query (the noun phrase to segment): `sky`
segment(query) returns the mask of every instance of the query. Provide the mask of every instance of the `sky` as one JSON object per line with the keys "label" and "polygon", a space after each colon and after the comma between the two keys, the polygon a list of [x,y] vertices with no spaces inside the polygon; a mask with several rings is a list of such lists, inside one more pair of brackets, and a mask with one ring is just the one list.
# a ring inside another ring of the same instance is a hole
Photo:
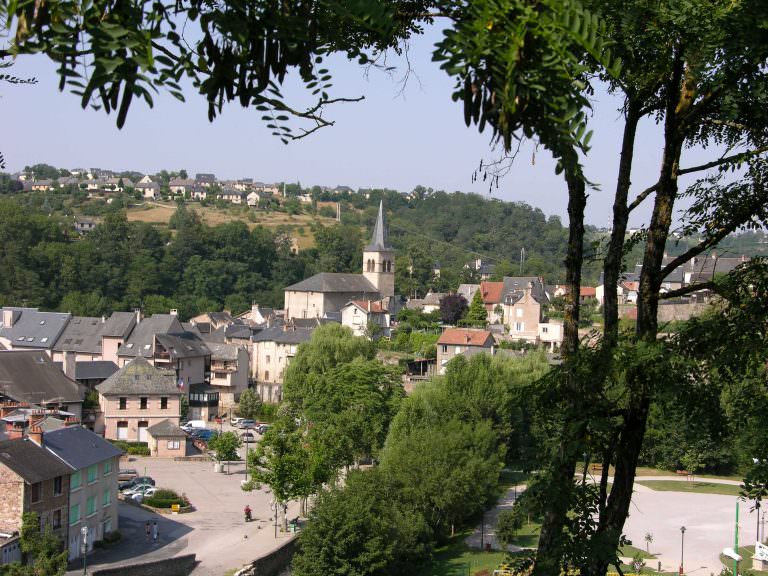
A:
{"label": "sky", "polygon": [[[220,179],[249,177],[261,182],[299,181],[304,186],[316,185],[390,188],[406,192],[418,185],[449,191],[472,192],[509,201],[524,202],[567,221],[567,197],[562,177],[554,175],[554,163],[548,153],[528,143],[522,146],[511,171],[490,191],[487,183],[471,181],[480,161],[498,159],[500,151],[492,149],[489,134],[479,134],[476,127],[465,127],[461,105],[450,100],[453,82],[431,59],[432,47],[441,34],[435,27],[410,43],[409,57],[412,73],[403,85],[405,59],[390,58],[388,64],[398,67],[394,72],[368,71],[339,57],[331,61],[334,84],[331,96],[366,97],[362,102],[335,104],[326,114],[336,124],[285,146],[269,132],[258,111],[243,109],[237,102],[227,105],[220,116],[209,123],[204,99],[188,88],[185,104],[164,93],[156,96],[154,109],[135,99],[122,130],[115,128],[115,115],[80,107],[79,96],[60,92],[54,66],[43,56],[20,57],[12,71],[17,76],[35,76],[40,82],[33,86],[0,86],[0,108],[3,120],[0,130],[0,148],[6,157],[7,169],[13,172],[38,162],[66,168],[85,167],[153,173],[164,169],[214,173]],[[585,159],[586,175],[601,188],[590,192],[586,215],[587,224],[609,227],[623,124],[619,110],[621,101],[598,89],[589,123],[594,132],[591,151]],[[656,180],[662,142],[661,128],[648,120],[639,127],[632,190],[635,195]],[[637,227],[647,223],[653,200],[649,200],[631,216],[630,226]],[[684,152],[684,166],[713,158],[713,153],[694,150]],[[304,98],[295,85],[290,85],[282,92],[289,98]]]}

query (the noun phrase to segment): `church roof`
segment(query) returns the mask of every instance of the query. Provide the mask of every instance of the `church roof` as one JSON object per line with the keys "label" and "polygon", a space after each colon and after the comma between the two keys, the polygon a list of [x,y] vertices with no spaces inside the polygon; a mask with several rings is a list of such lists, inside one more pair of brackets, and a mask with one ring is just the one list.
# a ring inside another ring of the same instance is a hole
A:
{"label": "church roof", "polygon": [[383,208],[383,201],[380,201],[379,209],[377,218],[370,243],[365,248],[366,251],[391,251],[393,249],[388,240],[388,230],[385,223]]}
{"label": "church roof", "polygon": [[284,289],[287,291],[306,292],[325,292],[369,294],[373,297],[379,294],[378,289],[366,278],[362,274],[339,273],[319,273]]}

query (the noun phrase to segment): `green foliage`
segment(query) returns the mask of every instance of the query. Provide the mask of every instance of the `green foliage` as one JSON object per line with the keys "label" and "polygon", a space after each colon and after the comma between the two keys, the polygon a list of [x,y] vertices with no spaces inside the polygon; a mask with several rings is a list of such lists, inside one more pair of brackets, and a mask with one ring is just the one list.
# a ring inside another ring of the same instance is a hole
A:
{"label": "green foliage", "polygon": [[506,546],[512,543],[517,533],[523,526],[525,520],[524,515],[520,506],[514,506],[509,510],[504,510],[498,514],[495,534],[499,542]]}
{"label": "green foliage", "polygon": [[440,299],[440,313],[442,322],[451,325],[456,325],[466,315],[468,307],[466,300],[461,294],[449,294]]}
{"label": "green foliage", "polygon": [[242,417],[248,419],[255,419],[262,407],[261,397],[252,389],[248,388],[241,393],[238,405],[238,414]]}
{"label": "green foliage", "polygon": [[151,507],[164,509],[168,509],[177,504],[183,507],[189,504],[185,499],[178,495],[175,491],[168,489],[158,489],[153,495],[144,498],[143,503]]}
{"label": "green foliage", "polygon": [[99,393],[95,390],[88,390],[85,397],[83,404],[83,409],[93,409],[99,407]]}
{"label": "green foliage", "polygon": [[208,441],[208,448],[214,450],[216,454],[215,457],[218,462],[238,460],[239,458],[237,450],[241,445],[240,439],[236,433],[232,431],[228,431],[221,434],[215,435]]}
{"label": "green foliage", "polygon": [[461,323],[464,325],[473,327],[484,328],[488,322],[488,315],[481,294],[481,290],[477,290],[474,295],[471,303],[464,318]]}
{"label": "green foliage", "polygon": [[363,472],[354,471],[348,476],[344,488],[338,487],[321,494],[299,539],[299,549],[292,562],[292,574],[299,576],[313,576],[317,574],[346,574],[352,576],[417,575],[430,552],[430,531],[423,517],[418,512],[396,500],[397,486],[389,477],[377,470]]}
{"label": "green foliage", "polygon": [[23,563],[15,563],[4,565],[0,569],[0,573],[9,576],[62,576],[66,573],[68,553],[63,547],[59,538],[53,535],[50,526],[46,526],[45,531],[41,533],[39,517],[36,512],[27,512],[22,515],[22,523],[20,545],[23,557]]}
{"label": "green foliage", "polygon": [[121,440],[110,440],[111,443],[117,447],[123,450],[128,454],[133,455],[146,456],[150,456],[150,450],[146,442],[132,442]]}
{"label": "green foliage", "polygon": [[182,421],[186,421],[188,417],[189,407],[189,402],[186,395],[182,395],[180,399],[180,418]]}
{"label": "green foliage", "polygon": [[405,331],[402,327],[393,333],[392,337],[388,340],[379,340],[378,345],[380,349],[390,350],[409,353],[421,358],[436,358],[436,343],[439,338],[439,333],[432,333],[412,331]]}

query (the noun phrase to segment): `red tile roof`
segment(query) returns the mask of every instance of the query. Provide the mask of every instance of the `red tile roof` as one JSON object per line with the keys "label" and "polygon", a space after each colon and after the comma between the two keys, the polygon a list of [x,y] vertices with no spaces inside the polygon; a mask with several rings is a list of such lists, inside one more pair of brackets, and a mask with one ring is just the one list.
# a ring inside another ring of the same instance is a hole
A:
{"label": "red tile roof", "polygon": [[387,311],[384,307],[380,301],[374,301],[354,300],[350,302],[357,306],[365,311],[376,313],[383,313]]}
{"label": "red tile roof", "polygon": [[489,282],[485,281],[480,283],[481,295],[485,304],[496,304],[502,301],[504,286],[504,282]]}
{"label": "red tile roof", "polygon": [[589,287],[583,286],[581,287],[580,288],[580,296],[583,297],[592,297],[596,296],[596,288],[594,287]]}
{"label": "red tile roof", "polygon": [[443,345],[453,345],[474,346],[485,347],[492,344],[493,338],[490,332],[483,330],[479,330],[452,328],[448,328],[442,334],[437,343]]}

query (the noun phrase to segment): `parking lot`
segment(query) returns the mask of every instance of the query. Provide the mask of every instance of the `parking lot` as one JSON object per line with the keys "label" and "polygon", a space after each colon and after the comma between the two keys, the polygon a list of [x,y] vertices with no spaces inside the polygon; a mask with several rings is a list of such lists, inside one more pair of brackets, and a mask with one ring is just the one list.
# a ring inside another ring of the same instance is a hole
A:
{"label": "parking lot", "polygon": [[[195,552],[200,564],[193,574],[197,576],[210,575],[220,576],[230,569],[241,567],[284,541],[289,536],[279,533],[275,539],[274,514],[271,493],[267,487],[251,492],[242,491],[239,483],[246,478],[244,461],[224,465],[224,473],[215,473],[212,461],[178,461],[145,457],[133,457],[121,463],[121,468],[135,468],[139,475],[153,477],[158,488],[168,488],[187,496],[195,511],[191,513],[159,517],[161,542],[157,545],[144,543],[143,528],[145,520],[155,520],[158,516],[137,507],[121,504],[120,530],[127,541],[116,545],[111,553],[101,553],[94,557],[95,564],[130,561],[137,562]],[[247,504],[252,509],[253,522],[244,522],[244,509]],[[292,503],[288,510],[288,518],[298,516],[298,504]],[[223,432],[232,428],[227,425],[222,425]],[[240,451],[245,454],[245,446]]]}

